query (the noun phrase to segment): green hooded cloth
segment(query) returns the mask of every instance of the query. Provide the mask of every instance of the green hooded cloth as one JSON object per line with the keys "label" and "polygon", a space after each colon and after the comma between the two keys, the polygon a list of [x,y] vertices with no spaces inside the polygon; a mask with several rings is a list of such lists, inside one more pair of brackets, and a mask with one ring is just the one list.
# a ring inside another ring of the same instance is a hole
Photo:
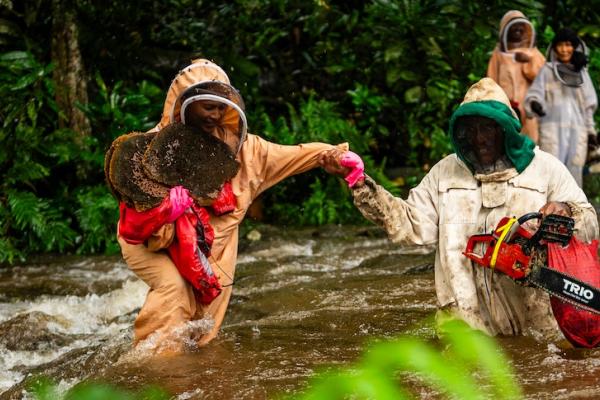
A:
{"label": "green hooded cloth", "polygon": [[504,132],[504,146],[506,155],[516,169],[520,173],[529,165],[534,156],[535,143],[528,137],[520,134],[521,124],[511,107],[506,95],[498,85],[491,78],[484,78],[469,88],[463,102],[452,115],[450,119],[449,132],[454,150],[459,157],[469,168],[473,172],[474,168],[465,158],[457,144],[455,136],[455,125],[458,118],[464,116],[480,116],[492,119],[501,126]]}

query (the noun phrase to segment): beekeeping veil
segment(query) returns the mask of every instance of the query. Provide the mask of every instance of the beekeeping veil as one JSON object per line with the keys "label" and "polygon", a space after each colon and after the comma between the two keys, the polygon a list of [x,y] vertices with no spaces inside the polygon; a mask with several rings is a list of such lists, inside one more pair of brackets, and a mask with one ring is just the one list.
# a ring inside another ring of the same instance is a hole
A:
{"label": "beekeeping veil", "polygon": [[509,46],[508,35],[511,27],[517,24],[523,24],[524,30],[523,36],[521,40],[521,47],[529,48],[533,48],[535,44],[535,30],[532,24],[521,11],[515,10],[509,10],[502,18],[500,22],[499,37],[499,42],[500,50],[504,52],[509,51]]}
{"label": "beekeeping veil", "polygon": [[231,147],[235,154],[238,153],[247,135],[247,124],[243,99],[236,89],[231,85],[228,76],[219,66],[208,60],[198,59],[179,72],[170,85],[163,109],[163,114],[160,122],[155,129],[159,130],[174,122],[181,122],[185,124],[186,110],[191,104],[197,101],[207,100],[220,103],[227,106],[223,117],[217,129],[216,136]]}
{"label": "beekeeping veil", "polygon": [[[587,63],[587,58],[589,55],[589,51],[584,41],[572,30],[568,28],[564,28],[557,32],[546,52],[546,57],[552,65],[553,71],[556,79],[567,86],[578,87],[583,85],[583,69]],[[567,41],[571,43],[574,50],[571,58],[571,62],[567,64],[562,63],[558,59],[555,48],[558,43],[563,41]]]}

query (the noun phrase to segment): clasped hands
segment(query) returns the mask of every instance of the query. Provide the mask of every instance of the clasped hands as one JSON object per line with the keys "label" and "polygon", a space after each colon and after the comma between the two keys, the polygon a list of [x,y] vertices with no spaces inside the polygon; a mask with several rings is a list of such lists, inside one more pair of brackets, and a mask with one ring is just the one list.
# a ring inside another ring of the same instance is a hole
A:
{"label": "clasped hands", "polygon": [[333,149],[321,153],[319,160],[319,165],[328,173],[342,177],[347,182],[349,187],[360,187],[364,182],[364,164],[361,158],[357,154],[350,151],[343,151],[334,147]]}

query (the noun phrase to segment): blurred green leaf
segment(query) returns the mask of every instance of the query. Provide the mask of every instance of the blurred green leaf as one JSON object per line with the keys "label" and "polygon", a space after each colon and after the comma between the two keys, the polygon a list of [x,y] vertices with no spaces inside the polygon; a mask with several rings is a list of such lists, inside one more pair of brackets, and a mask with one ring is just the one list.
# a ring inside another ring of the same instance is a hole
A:
{"label": "blurred green leaf", "polygon": [[415,86],[405,91],[404,95],[404,99],[406,103],[417,103],[420,101],[422,94],[422,88],[419,86]]}

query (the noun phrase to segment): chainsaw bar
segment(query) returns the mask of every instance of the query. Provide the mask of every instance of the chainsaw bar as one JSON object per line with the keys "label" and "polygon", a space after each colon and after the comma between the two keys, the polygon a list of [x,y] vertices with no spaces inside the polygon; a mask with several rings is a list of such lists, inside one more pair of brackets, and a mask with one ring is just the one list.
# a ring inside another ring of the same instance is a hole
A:
{"label": "chainsaw bar", "polygon": [[533,269],[526,279],[527,282],[568,303],[585,310],[593,313],[600,314],[600,289],[585,283],[575,278],[547,267],[539,266]]}

